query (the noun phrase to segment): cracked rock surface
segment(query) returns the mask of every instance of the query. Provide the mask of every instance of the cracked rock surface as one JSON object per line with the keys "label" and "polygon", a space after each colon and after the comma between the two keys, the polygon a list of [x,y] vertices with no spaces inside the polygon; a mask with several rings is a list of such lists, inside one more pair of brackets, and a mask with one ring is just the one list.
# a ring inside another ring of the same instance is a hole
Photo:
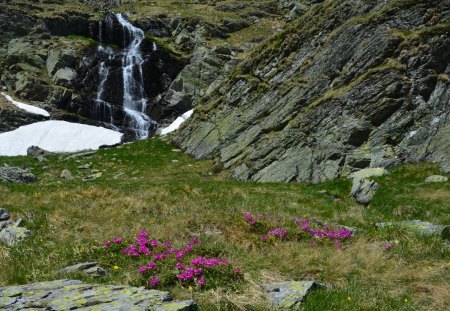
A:
{"label": "cracked rock surface", "polygon": [[16,286],[0,287],[0,309],[9,311],[30,310],[60,311],[67,310],[81,310],[85,311],[90,310],[123,310],[132,311],[136,310],[181,311],[197,310],[196,304],[192,300],[182,301],[173,300],[168,292],[127,286],[87,284],[77,280],[58,280],[54,281],[34,283],[26,285]]}

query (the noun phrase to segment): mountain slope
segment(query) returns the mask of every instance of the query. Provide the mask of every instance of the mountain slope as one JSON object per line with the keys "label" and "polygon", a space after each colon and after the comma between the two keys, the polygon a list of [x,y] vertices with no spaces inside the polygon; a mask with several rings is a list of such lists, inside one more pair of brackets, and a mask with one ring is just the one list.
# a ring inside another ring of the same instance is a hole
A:
{"label": "mountain slope", "polygon": [[211,95],[198,104],[193,117],[174,138],[174,142],[187,152],[198,158],[213,158],[234,177],[243,180],[317,182],[347,175],[353,171],[365,167],[389,166],[402,162],[432,161],[438,163],[444,172],[450,172],[450,38],[450,1],[404,1],[334,0],[317,3],[304,15],[291,24],[288,30],[266,43],[225,82]]}

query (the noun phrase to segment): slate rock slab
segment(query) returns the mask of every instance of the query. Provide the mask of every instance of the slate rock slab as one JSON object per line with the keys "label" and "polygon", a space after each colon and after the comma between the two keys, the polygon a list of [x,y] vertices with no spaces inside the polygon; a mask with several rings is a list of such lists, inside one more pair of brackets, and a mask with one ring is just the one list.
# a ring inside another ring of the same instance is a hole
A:
{"label": "slate rock slab", "polygon": [[36,176],[33,174],[27,169],[22,168],[18,167],[6,166],[2,166],[4,167],[0,167],[0,181],[7,182],[16,183],[20,184],[21,183],[25,183],[36,182],[37,180]]}
{"label": "slate rock slab", "polygon": [[265,287],[266,291],[268,294],[273,308],[278,309],[291,309],[297,307],[303,301],[305,296],[315,289],[322,286],[320,283],[313,281],[289,281],[285,282],[279,282],[267,284]]}
{"label": "slate rock slab", "polygon": [[410,221],[386,222],[377,223],[376,226],[380,228],[402,228],[414,232],[426,235],[432,235],[439,234],[445,239],[449,239],[450,226],[438,225],[423,221],[419,220],[408,220]]}
{"label": "slate rock slab", "polygon": [[434,175],[427,177],[425,180],[426,183],[444,183],[448,181],[448,177],[439,175]]}
{"label": "slate rock slab", "polygon": [[0,310],[16,311],[23,310],[41,310],[52,311],[75,310],[99,310],[105,311],[116,310],[139,311],[153,310],[164,311],[186,311],[197,310],[197,306],[195,302],[191,300],[179,301],[173,300],[168,292],[153,290],[147,290],[141,287],[92,284],[86,284],[78,280],[57,280],[55,281],[34,283],[25,285],[18,286],[0,287]]}
{"label": "slate rock slab", "polygon": [[349,178],[353,179],[354,181],[356,180],[367,179],[365,178],[384,176],[388,174],[387,170],[383,168],[367,168],[358,171],[349,175]]}
{"label": "slate rock slab", "polygon": [[[9,220],[9,212],[8,214],[8,219],[0,221],[0,243],[4,243],[8,246],[13,246],[22,241],[31,235],[31,231],[24,227],[21,227],[22,223],[22,219],[18,219],[14,221]],[[1,214],[1,209],[0,212]]]}

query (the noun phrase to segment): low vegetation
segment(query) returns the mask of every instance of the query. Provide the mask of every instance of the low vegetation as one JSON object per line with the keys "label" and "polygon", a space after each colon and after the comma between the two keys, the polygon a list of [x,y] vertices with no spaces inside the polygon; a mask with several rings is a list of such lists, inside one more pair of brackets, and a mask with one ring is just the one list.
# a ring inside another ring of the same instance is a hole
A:
{"label": "low vegetation", "polygon": [[[177,299],[194,298],[203,310],[268,310],[262,285],[272,281],[295,280],[318,280],[328,286],[308,296],[301,310],[448,310],[450,302],[448,288],[450,264],[449,245],[438,236],[428,237],[417,235],[398,228],[377,229],[374,224],[380,221],[418,219],[438,224],[449,224],[450,184],[424,184],[425,177],[438,173],[437,166],[429,164],[405,165],[392,170],[388,176],[376,178],[381,188],[368,208],[357,205],[348,195],[352,183],[345,179],[314,185],[239,182],[213,173],[213,163],[206,161],[195,161],[159,139],[151,139],[97,151],[95,155],[71,158],[67,155],[47,155],[49,162],[41,162],[29,157],[0,158],[0,162],[31,167],[41,180],[37,183],[22,185],[0,183],[0,206],[10,210],[15,218],[23,218],[33,236],[13,248],[0,245],[0,285],[11,285],[66,277],[101,283],[141,285],[171,291]],[[93,260],[109,271],[107,276],[94,280],[82,275],[61,275],[56,271],[68,265]],[[92,181],[81,181],[93,169],[104,171],[102,177]],[[61,180],[60,175],[63,169],[70,169],[75,180]],[[129,245],[144,246],[136,257]],[[92,162],[92,168],[86,171],[77,168]],[[207,262],[214,263],[212,270],[205,266]],[[176,259],[177,252],[184,251],[183,256]],[[164,256],[169,249],[177,251]]]}

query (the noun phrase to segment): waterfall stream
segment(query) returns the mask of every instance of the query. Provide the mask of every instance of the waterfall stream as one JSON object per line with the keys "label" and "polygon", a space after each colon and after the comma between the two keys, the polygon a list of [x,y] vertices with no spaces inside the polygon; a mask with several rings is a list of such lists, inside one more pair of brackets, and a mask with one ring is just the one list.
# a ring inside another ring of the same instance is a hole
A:
{"label": "waterfall stream", "polygon": [[[99,33],[100,45],[98,49],[99,53],[106,54],[108,60],[110,61],[117,56],[121,56],[123,87],[123,93],[122,108],[124,115],[123,123],[127,128],[133,132],[138,139],[147,138],[149,134],[149,128],[154,125],[154,121],[146,115],[147,101],[144,84],[143,65],[145,61],[144,56],[141,49],[141,45],[145,38],[144,32],[127,21],[123,15],[119,14],[107,15],[100,25]],[[95,113],[100,116],[103,122],[108,122],[113,125],[113,107],[105,98],[105,90],[110,72],[107,61],[102,61],[99,65],[98,73],[99,77],[99,84],[95,101]],[[122,29],[123,35],[123,47],[119,53],[114,51],[110,48],[105,46],[104,42],[111,42],[114,29],[114,17]],[[156,50],[156,45],[153,43],[153,50]]]}

